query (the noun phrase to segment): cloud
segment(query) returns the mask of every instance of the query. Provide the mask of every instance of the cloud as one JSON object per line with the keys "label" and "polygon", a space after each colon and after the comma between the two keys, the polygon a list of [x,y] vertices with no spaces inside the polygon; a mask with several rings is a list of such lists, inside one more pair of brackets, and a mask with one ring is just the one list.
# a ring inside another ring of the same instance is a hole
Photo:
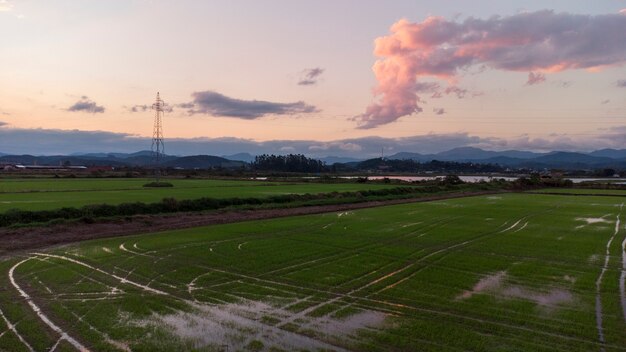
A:
{"label": "cloud", "polygon": [[623,14],[589,15],[578,15],[545,11],[529,12],[504,17],[496,16],[485,19],[469,18],[460,22],[439,17],[429,17],[420,23],[412,23],[404,19],[392,24],[391,35],[376,38],[374,53],[379,58],[372,67],[378,84],[374,89],[374,101],[366,108],[364,113],[355,118],[362,130],[394,122],[401,117],[421,112],[420,99],[415,89],[416,85],[428,76],[453,82],[459,81],[459,73],[474,66],[485,67],[507,71],[546,73],[577,69],[597,70],[605,67],[623,65],[626,61],[626,42],[623,36],[626,31],[626,18]]}
{"label": "cloud", "polygon": [[175,105],[178,107],[186,109],[192,109],[194,107],[194,103],[188,102],[190,103],[182,103]]}
{"label": "cloud", "polygon": [[280,153],[281,152],[288,153],[293,153],[297,150],[294,147],[290,146],[286,146],[279,148]]}
{"label": "cloud", "polygon": [[[229,155],[245,152],[253,154],[279,154],[298,153],[313,157],[338,156],[360,158],[380,157],[381,147],[389,154],[403,151],[430,154],[464,146],[474,146],[492,150],[520,149],[539,151],[564,150],[575,151],[588,151],[605,148],[626,149],[626,125],[617,125],[578,135],[557,134],[542,136],[532,136],[524,135],[508,139],[471,135],[467,133],[436,133],[396,138],[388,138],[375,136],[327,141],[301,140],[280,140],[258,141],[247,139],[230,137],[212,138],[170,138],[166,139],[168,155],[194,155],[198,154],[221,155]],[[0,122],[0,152],[15,154],[53,155],[77,153],[106,152],[131,152],[150,149],[151,138],[122,133],[95,131],[15,128]]]}
{"label": "cloud", "polygon": [[542,83],[546,81],[546,75],[540,72],[529,72],[528,77],[526,84],[527,85],[534,85]]}
{"label": "cloud", "polygon": [[414,86],[414,91],[417,93],[429,93],[434,95],[436,94],[440,94],[441,85],[439,83],[435,82],[416,82]]}
{"label": "cloud", "polygon": [[316,68],[306,69],[301,72],[301,76],[298,82],[298,85],[314,85],[318,83],[318,80],[321,75],[324,71],[324,69],[317,67],[319,68]]}
{"label": "cloud", "polygon": [[[146,112],[150,110],[152,110],[152,106],[150,106],[145,104],[143,105],[136,105],[129,107],[124,106],[128,111],[132,113],[141,112]],[[163,109],[165,113],[166,112],[169,113],[174,111],[173,107],[167,104],[166,103]]]}
{"label": "cloud", "polygon": [[[438,82],[417,82],[414,87],[415,93],[426,93],[430,94],[430,98],[441,98],[445,95],[455,95],[458,99],[462,99],[466,97],[471,92],[467,89],[461,88],[455,85],[449,85],[444,90]],[[482,95],[482,93],[476,92],[472,92],[470,96],[475,96]],[[424,102],[421,97],[418,96],[418,102]]]}
{"label": "cloud", "polygon": [[610,99],[604,99],[606,100],[602,100],[601,103],[603,105],[608,104],[610,101]]}
{"label": "cloud", "polygon": [[468,94],[468,90],[467,89],[463,89],[456,86],[448,86],[444,91],[445,95],[454,94],[458,97],[456,98],[462,99]]}
{"label": "cloud", "polygon": [[552,134],[548,136],[543,136],[535,137],[524,135],[508,139],[497,139],[487,143],[481,143],[476,146],[493,149],[496,144],[498,149],[506,149],[529,150],[542,152],[557,151],[589,151],[607,148],[621,149],[626,148],[626,126],[617,126],[598,133],[594,133],[584,138],[577,136],[572,136],[565,134]]}
{"label": "cloud", "polygon": [[346,142],[336,141],[334,142],[330,142],[313,145],[309,146],[309,151],[339,151],[358,152],[363,149],[359,144],[351,142]]}
{"label": "cloud", "polygon": [[193,107],[187,111],[191,114],[205,114],[213,116],[217,116],[232,117],[251,120],[255,119],[268,115],[293,115],[320,112],[315,106],[309,105],[301,101],[290,103],[279,103],[255,100],[244,100],[232,98],[213,91],[193,92]]}
{"label": "cloud", "polygon": [[0,122],[0,127],[7,126],[8,124],[8,123],[1,121]]}
{"label": "cloud", "polygon": [[127,107],[128,111],[131,112],[135,113],[136,112],[145,112],[151,108],[147,105],[135,105],[131,107]]}
{"label": "cloud", "polygon": [[570,87],[573,83],[574,82],[562,80],[557,80],[559,81],[553,81],[552,83],[556,85],[561,88],[566,88]]}
{"label": "cloud", "polygon": [[443,108],[434,108],[433,111],[436,115],[442,115],[446,113],[445,109]]}
{"label": "cloud", "polygon": [[615,83],[617,87],[626,88],[626,80],[619,80],[615,82]]}
{"label": "cloud", "polygon": [[14,5],[10,2],[6,0],[0,0],[0,12],[5,12],[12,11]]}
{"label": "cloud", "polygon": [[106,109],[102,106],[98,106],[95,102],[91,100],[86,96],[82,96],[80,100],[68,108],[67,110],[73,112],[80,112],[99,113],[103,113]]}

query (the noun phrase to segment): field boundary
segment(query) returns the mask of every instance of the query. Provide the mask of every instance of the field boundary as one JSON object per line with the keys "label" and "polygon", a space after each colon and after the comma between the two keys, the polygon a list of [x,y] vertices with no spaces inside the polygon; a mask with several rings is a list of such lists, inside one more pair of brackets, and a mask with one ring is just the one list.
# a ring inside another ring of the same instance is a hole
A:
{"label": "field boundary", "polygon": [[155,215],[140,215],[118,219],[109,220],[103,219],[90,224],[77,222],[68,224],[61,224],[42,227],[6,228],[0,229],[0,252],[2,256],[13,255],[15,251],[21,251],[55,246],[94,239],[127,236],[151,232],[157,232],[203,226],[286,217],[317,214],[401,204],[425,202],[485,195],[508,193],[512,191],[495,190],[491,191],[465,192],[410,198],[326,205],[305,206],[289,208],[256,209],[250,210],[226,210],[201,213],[179,213]]}
{"label": "field boundary", "polygon": [[568,196],[589,196],[593,197],[595,196],[616,197],[626,197],[626,195],[622,194],[608,193],[573,193],[561,192],[563,193],[557,192],[547,192],[531,191],[527,191],[523,193],[526,193],[540,195],[547,195]]}

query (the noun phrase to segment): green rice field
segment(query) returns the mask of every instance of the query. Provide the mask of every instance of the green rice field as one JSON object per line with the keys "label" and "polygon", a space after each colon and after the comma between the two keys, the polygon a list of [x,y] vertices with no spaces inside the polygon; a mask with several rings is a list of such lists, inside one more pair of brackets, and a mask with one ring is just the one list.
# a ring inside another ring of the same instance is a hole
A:
{"label": "green rice field", "polygon": [[523,194],[504,194],[371,208],[362,210],[230,224],[98,240],[17,255],[0,261],[0,349],[14,351],[298,351],[626,351],[626,260],[625,197],[562,196]]}
{"label": "green rice field", "polygon": [[9,209],[38,210],[47,210],[65,207],[77,207],[93,204],[118,204],[128,202],[157,202],[167,197],[175,198],[180,200],[204,197],[217,198],[246,197],[262,197],[285,194],[293,194],[339,192],[380,189],[394,187],[398,185],[346,183],[295,183],[236,180],[210,180],[206,179],[198,180],[166,180],[175,186],[171,188],[144,188],[143,185],[152,181],[148,179],[0,179],[0,213]]}

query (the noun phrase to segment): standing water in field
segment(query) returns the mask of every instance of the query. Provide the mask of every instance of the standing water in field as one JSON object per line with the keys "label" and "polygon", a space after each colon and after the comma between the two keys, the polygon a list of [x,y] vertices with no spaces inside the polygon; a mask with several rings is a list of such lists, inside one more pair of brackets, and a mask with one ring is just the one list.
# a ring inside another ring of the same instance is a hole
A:
{"label": "standing water in field", "polygon": [[133,323],[138,326],[148,326],[163,327],[185,341],[189,342],[196,348],[202,348],[213,345],[217,340],[235,350],[245,349],[253,341],[262,341],[268,347],[276,347],[286,350],[295,350],[304,348],[314,350],[328,350],[343,351],[344,349],[331,343],[340,339],[351,341],[357,331],[364,328],[375,328],[381,326],[386,318],[386,314],[380,312],[367,310],[358,312],[343,319],[334,318],[329,316],[319,317],[305,316],[298,320],[301,329],[315,330],[322,335],[301,334],[276,327],[262,321],[269,317],[280,320],[290,318],[294,313],[262,302],[254,301],[246,301],[241,303],[232,303],[213,306],[194,304],[192,311],[178,311],[174,313],[163,315],[156,314],[149,318]]}
{"label": "standing water in field", "polygon": [[531,301],[538,305],[550,307],[566,303],[570,303],[575,299],[570,291],[563,289],[554,288],[547,292],[539,292],[517,285],[506,285],[504,282],[507,276],[506,270],[484,277],[477,282],[471,290],[465,291],[456,299],[467,299],[476,294],[483,293],[489,293],[505,299],[522,299]]}
{"label": "standing water in field", "polygon": [[[605,260],[601,272],[596,281],[596,303],[595,307],[596,317],[596,323],[598,332],[598,336],[599,342],[603,344],[606,342],[604,334],[603,323],[602,305],[601,290],[602,281],[606,271],[608,270],[608,268],[610,257],[610,247],[612,242],[616,236],[619,231],[620,223],[620,216],[618,213],[616,220],[614,232],[607,243],[606,248]],[[623,204],[620,207],[620,211],[622,210]],[[604,348],[601,349],[604,351]]]}

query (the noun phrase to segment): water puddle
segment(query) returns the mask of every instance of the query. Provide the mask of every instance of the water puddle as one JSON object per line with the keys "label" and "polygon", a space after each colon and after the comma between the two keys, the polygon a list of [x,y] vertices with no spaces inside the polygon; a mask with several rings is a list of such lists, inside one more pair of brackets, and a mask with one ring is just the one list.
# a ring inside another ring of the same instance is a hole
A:
{"label": "water puddle", "polygon": [[387,314],[374,311],[361,311],[342,319],[327,316],[321,317],[313,317],[305,316],[298,320],[299,329],[309,329],[317,332],[316,337],[302,335],[295,332],[284,330],[264,321],[276,321],[288,318],[295,313],[261,302],[255,301],[247,301],[242,303],[232,303],[217,305],[208,305],[194,304],[192,311],[179,311],[165,315],[154,315],[149,318],[132,323],[138,326],[156,326],[163,327],[178,337],[190,342],[195,348],[201,349],[210,346],[220,347],[227,345],[230,350],[241,350],[254,340],[262,341],[266,348],[274,347],[285,350],[326,350],[343,351],[343,348],[333,345],[328,341],[336,341],[354,334],[360,329],[369,328],[375,328],[383,324]]}
{"label": "water puddle", "polygon": [[604,218],[611,215],[612,214],[607,214],[603,216],[598,218],[599,217],[593,218],[595,217],[578,217],[574,219],[577,221],[582,221],[586,223],[581,225],[575,227],[577,228],[575,229],[579,229],[589,225],[598,224],[609,224],[613,222]]}
{"label": "water puddle", "polygon": [[535,291],[519,285],[508,285],[504,282],[507,275],[506,271],[501,271],[494,274],[484,277],[477,282],[471,290],[465,291],[456,299],[467,299],[476,294],[487,293],[506,299],[522,299],[531,301],[538,305],[542,306],[551,307],[574,302],[574,297],[570,291],[563,289],[552,289],[546,292]]}

